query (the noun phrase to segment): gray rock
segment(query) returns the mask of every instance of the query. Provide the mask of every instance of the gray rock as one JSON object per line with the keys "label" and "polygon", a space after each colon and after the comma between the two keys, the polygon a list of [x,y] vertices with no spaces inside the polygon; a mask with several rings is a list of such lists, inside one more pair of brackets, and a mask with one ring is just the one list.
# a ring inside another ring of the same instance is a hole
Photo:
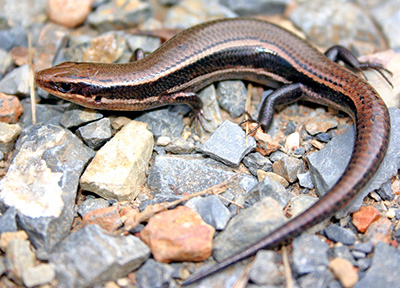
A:
{"label": "gray rock", "polygon": [[323,133],[319,133],[316,137],[317,140],[323,142],[327,143],[328,142],[332,139],[332,136],[329,134],[325,132],[321,132]]}
{"label": "gray rock", "polygon": [[267,177],[262,181],[260,182],[246,194],[245,199],[245,204],[252,205],[267,197],[269,197],[275,200],[283,207],[287,205],[291,197],[290,193],[286,192],[284,186],[268,177]]}
{"label": "gray rock", "polygon": [[282,225],[286,220],[282,210],[283,208],[278,202],[271,198],[267,197],[262,200],[251,207],[244,210],[229,222],[227,227],[215,237],[213,248],[213,257],[218,261],[225,259],[243,250],[254,243],[270,234],[273,230]]}
{"label": "gray rock", "polygon": [[167,136],[172,138],[176,138],[180,136],[183,130],[183,121],[182,123],[183,116],[179,112],[169,107],[146,112],[139,116],[134,119],[148,124],[148,129],[151,131],[155,138],[162,136]]}
{"label": "gray rock", "polygon": [[318,45],[325,46],[332,46],[338,44],[347,47],[357,42],[363,42],[370,45],[371,42],[376,45],[381,45],[381,39],[378,30],[368,15],[358,6],[354,3],[343,1],[329,1],[320,0],[316,1],[306,1],[299,3],[289,16],[291,21],[303,31],[307,36],[311,40]]}
{"label": "gray rock", "polygon": [[273,163],[273,172],[281,176],[291,183],[295,182],[297,179],[297,175],[305,172],[305,168],[304,163],[302,160],[292,157],[286,156]]}
{"label": "gray rock", "polygon": [[335,242],[340,242],[346,245],[353,245],[355,242],[355,236],[353,232],[349,229],[344,228],[339,226],[335,224],[330,225],[324,229],[324,235],[329,239]]}
{"label": "gray rock", "polygon": [[238,125],[226,120],[212,135],[204,145],[201,149],[201,152],[211,157],[212,158],[222,162],[229,166],[237,167],[242,159],[246,155],[251,151],[256,148],[256,144],[254,138],[250,136],[246,137],[245,133]]}
{"label": "gray rock", "polygon": [[115,280],[138,268],[150,255],[150,249],[140,240],[136,237],[131,235],[127,236],[117,236],[108,234],[96,225],[88,225],[69,236],[56,247],[50,256],[50,261],[55,267],[59,287],[85,287],[99,285],[109,280]]}
{"label": "gray rock", "polygon": [[51,264],[40,264],[40,265],[30,268],[23,272],[22,278],[25,286],[30,287],[35,287],[41,285],[43,285],[51,282],[55,277],[55,269],[53,265]]}
{"label": "gray rock", "polygon": [[294,272],[298,275],[301,275],[311,273],[315,271],[320,267],[327,269],[329,264],[328,253],[329,246],[324,242],[316,235],[302,234],[301,236],[294,239],[293,242],[293,246],[292,263]]}
{"label": "gray rock", "polygon": [[7,51],[3,49],[0,49],[0,81],[3,77],[3,76],[6,72],[6,71],[12,67],[13,62],[11,57]]}
{"label": "gray rock", "polygon": [[125,28],[135,27],[139,24],[143,23],[144,21],[152,16],[151,7],[149,3],[145,2],[139,2],[135,5],[130,5],[130,2],[124,3],[122,5],[117,4],[115,0],[101,5],[92,13],[87,17],[87,23],[95,27],[99,30],[106,31],[115,30]]}
{"label": "gray rock", "polygon": [[20,239],[17,238],[12,240],[7,247],[6,252],[6,264],[8,272],[7,274],[9,278],[16,282],[17,284],[21,285],[23,284],[22,280],[22,276],[24,272],[33,267],[36,259],[34,254],[30,248],[30,244],[28,240]]}
{"label": "gray rock", "polygon": [[[60,121],[67,106],[65,105],[46,105],[36,104],[36,123],[41,123],[45,125],[49,124],[60,125]],[[19,120],[19,123],[22,129],[24,129],[32,125],[32,111],[30,101],[26,100],[21,101],[24,111]]]}
{"label": "gray rock", "polygon": [[175,154],[187,154],[193,151],[195,147],[195,146],[193,143],[186,140],[182,138],[175,138],[165,147],[165,151]]}
{"label": "gray rock", "polygon": [[84,217],[85,214],[94,210],[108,207],[110,204],[108,201],[102,198],[87,197],[85,201],[79,206],[78,213],[81,217]]}
{"label": "gray rock", "polygon": [[0,91],[7,94],[18,95],[25,95],[25,96],[29,95],[30,90],[29,85],[29,74],[30,76],[29,66],[26,64],[13,70],[9,73],[5,75],[3,79],[0,82]]}
{"label": "gray rock", "polygon": [[204,118],[209,119],[205,121],[202,121],[202,125],[198,125],[198,127],[194,127],[195,129],[197,128],[200,136],[209,136],[212,131],[213,131],[221,124],[222,120],[221,111],[217,101],[217,97],[216,90],[214,85],[209,85],[211,86],[206,87],[199,92],[198,95],[201,100],[203,104],[203,108]]}
{"label": "gray rock", "polygon": [[392,185],[390,178],[389,180],[382,184],[381,188],[376,191],[381,198],[382,200],[387,201],[391,201],[393,200],[395,195],[394,194],[392,190],[391,184]]}
{"label": "gray rock", "polygon": [[[2,8],[0,11],[0,17],[6,19],[15,26],[27,27],[38,21],[40,19],[44,19],[46,10],[46,5],[47,1],[43,0],[37,0],[39,1],[31,0],[18,0],[14,1],[1,1]],[[28,45],[21,45],[26,47]]]}
{"label": "gray rock", "polygon": [[28,129],[24,130],[17,142],[15,155],[7,173],[0,183],[0,201],[7,206],[15,208],[18,212],[18,225],[24,229],[28,234],[32,243],[41,257],[45,257],[52,248],[68,234],[74,217],[74,206],[79,178],[87,162],[94,156],[94,152],[83,144],[78,138],[69,131],[61,127],[49,124],[32,126]]}
{"label": "gray rock", "polygon": [[339,288],[343,287],[339,284],[339,286],[332,286],[334,278],[334,277],[326,267],[318,266],[312,272],[302,276],[297,280],[301,288],[307,288],[311,287],[316,288],[323,288],[327,287],[332,288],[337,287],[335,288]]}
{"label": "gray rock", "polygon": [[4,214],[0,216],[0,235],[4,232],[15,232],[17,231],[16,216],[16,211],[14,207],[9,207],[6,212],[2,213]]}
{"label": "gray rock", "polygon": [[[312,174],[317,194],[321,196],[325,194],[337,181],[341,176],[350,158],[351,153],[354,140],[354,128],[349,128],[342,134],[333,138],[324,148],[317,152],[311,154],[306,157],[310,171]],[[400,130],[396,129],[391,129],[389,144],[388,150],[384,159],[377,172],[367,185],[356,197],[353,202],[336,214],[336,217],[342,218],[352,212],[358,211],[365,196],[371,192],[380,188],[382,184],[388,181],[392,177],[397,174],[400,164]],[[391,121],[391,127],[400,127],[400,109],[392,107],[389,110]]]}
{"label": "gray rock", "polygon": [[297,178],[299,179],[299,183],[301,187],[307,188],[310,189],[314,189],[314,185],[312,181],[312,177],[310,172],[308,171],[305,173],[303,173],[297,174]]}
{"label": "gray rock", "polygon": [[361,242],[354,245],[353,250],[363,252],[367,254],[371,253],[373,250],[373,243],[371,242]]}
{"label": "gray rock", "polygon": [[7,271],[6,262],[5,258],[4,257],[0,257],[0,277]]}
{"label": "gray rock", "polygon": [[400,281],[400,274],[394,271],[395,267],[400,267],[400,254],[399,250],[387,244],[382,242],[378,242],[374,249],[374,253],[372,259],[372,264],[370,268],[366,271],[365,277],[360,280],[354,287],[357,288],[365,288],[388,287],[396,287]]}
{"label": "gray rock", "polygon": [[[158,155],[155,159],[147,180],[148,185],[153,194],[169,194],[173,195],[187,193],[192,194],[211,187],[229,179],[236,174],[232,169],[212,159],[208,159],[198,155]],[[230,183],[232,189],[240,191],[244,193],[253,187],[258,182],[252,175],[243,174]]]}
{"label": "gray rock", "polygon": [[152,259],[148,259],[140,268],[135,274],[135,278],[137,282],[139,288],[144,288],[151,287],[158,288],[169,287],[173,288],[174,287],[178,287],[176,283],[172,278],[173,268],[166,264],[163,264]]}
{"label": "gray rock", "polygon": [[216,90],[218,102],[220,106],[224,109],[229,112],[230,116],[233,118],[237,118],[245,112],[245,107],[247,96],[247,90],[243,82],[238,80],[224,81],[218,83],[217,90]]}
{"label": "gray rock", "polygon": [[101,147],[106,141],[110,139],[112,135],[111,132],[111,124],[109,118],[103,118],[103,119],[90,123],[82,127],[78,128],[77,133],[89,147],[93,149],[97,149]]}
{"label": "gray rock", "polygon": [[[21,46],[26,47],[28,46],[27,35],[27,29],[21,26],[17,25],[8,29],[0,30],[0,39],[2,39],[2,41],[0,41],[0,48],[8,51],[15,47]],[[6,11],[3,8],[2,11]],[[18,14],[20,14],[19,11]],[[9,1],[12,2],[14,1]]]}
{"label": "gray rock", "polygon": [[257,172],[258,170],[262,170],[267,172],[271,172],[272,170],[272,162],[267,158],[263,156],[258,152],[253,152],[255,153],[250,153],[246,156],[244,158],[242,162],[249,170],[254,176],[257,176]]}
{"label": "gray rock", "polygon": [[287,0],[258,0],[254,1],[238,0],[222,0],[221,3],[226,6],[240,15],[254,15],[258,14],[262,11],[267,14],[281,14],[285,11],[285,7],[291,2]]}
{"label": "gray rock", "polygon": [[63,127],[70,129],[76,127],[82,126],[83,125],[100,119],[103,118],[103,115],[97,111],[92,109],[85,108],[79,105],[75,104],[70,104],[68,108],[62,116],[60,123]]}
{"label": "gray rock", "polygon": [[135,35],[125,34],[125,40],[126,38],[128,44],[131,51],[134,51],[139,48],[148,53],[152,52],[158,48],[161,44],[161,42],[160,38],[156,37],[149,36],[143,35]]}
{"label": "gray rock", "polygon": [[270,251],[260,250],[256,255],[254,261],[251,266],[249,273],[249,279],[258,285],[278,285],[283,284],[284,280],[282,276],[282,272],[278,264],[278,259],[276,251]]}
{"label": "gray rock", "polygon": [[337,245],[333,247],[328,251],[328,254],[331,259],[338,258],[346,259],[354,265],[356,265],[356,261],[348,246],[337,246]]}
{"label": "gray rock", "polygon": [[211,225],[217,230],[223,230],[227,224],[230,218],[230,213],[228,209],[222,203],[220,199],[217,195],[213,195],[205,197],[197,197],[190,200],[184,205],[188,207],[200,214],[203,220],[207,223]]}
{"label": "gray rock", "polygon": [[390,48],[395,49],[400,47],[400,40],[399,40],[396,28],[400,26],[400,18],[398,12],[400,9],[400,2],[396,0],[390,0],[388,1],[380,2],[370,11],[372,18],[376,21],[383,31],[389,43]]}

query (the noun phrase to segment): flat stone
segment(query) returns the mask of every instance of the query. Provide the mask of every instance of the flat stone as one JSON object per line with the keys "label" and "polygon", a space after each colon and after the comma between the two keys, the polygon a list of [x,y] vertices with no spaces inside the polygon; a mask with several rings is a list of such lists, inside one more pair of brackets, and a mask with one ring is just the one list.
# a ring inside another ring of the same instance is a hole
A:
{"label": "flat stone", "polygon": [[4,94],[5,93],[0,93],[0,122],[8,123],[9,124],[13,124],[17,123],[19,118],[23,111],[23,108],[19,100],[16,96]]}
{"label": "flat stone", "polygon": [[32,243],[41,255],[49,251],[68,234],[74,217],[74,206],[78,185],[79,177],[87,162],[94,156],[94,152],[83,144],[78,138],[69,131],[61,127],[49,124],[32,126],[21,134],[16,146],[16,151],[7,173],[0,183],[0,201],[10,207],[14,207],[18,212],[18,225],[28,232]]}
{"label": "flat stone", "polygon": [[275,229],[283,224],[286,220],[282,212],[283,207],[275,200],[269,197],[266,197],[251,207],[244,210],[230,221],[225,229],[216,236],[214,240],[213,255],[216,260],[220,261],[229,257],[241,251],[245,248],[270,234]]}
{"label": "flat stone", "polygon": [[250,153],[244,157],[243,162],[243,163],[249,170],[253,175],[257,176],[258,169],[259,170],[265,171],[267,172],[271,172],[272,170],[272,162],[267,158],[263,156],[258,152],[253,152],[255,153]]}
{"label": "flat stone", "polygon": [[378,242],[374,249],[374,253],[372,259],[372,264],[370,268],[365,272],[365,277],[360,280],[353,288],[365,288],[388,287],[396,287],[400,281],[400,273],[394,273],[395,267],[400,267],[400,255],[399,250],[387,244]]}
{"label": "flat stone", "polygon": [[117,236],[108,234],[96,225],[89,225],[71,234],[54,249],[50,256],[50,263],[55,266],[57,280],[59,287],[69,287],[73,288],[84,287],[91,287],[102,284],[106,281],[115,280],[124,276],[138,268],[150,255],[150,249],[141,241],[136,237],[131,235],[125,236]]}
{"label": "flat stone", "polygon": [[314,235],[302,234],[301,236],[294,239],[293,242],[293,250],[292,263],[294,272],[300,275],[307,274],[315,271],[321,266],[327,268],[329,264],[328,253],[329,246],[318,237],[319,236]]}
{"label": "flat stone", "polygon": [[229,166],[237,167],[243,158],[251,151],[255,149],[256,145],[255,141],[253,137],[246,137],[245,133],[238,125],[231,122],[227,120],[215,131],[201,149],[201,152],[207,155],[216,160],[220,161]]}
{"label": "flat stone", "polygon": [[261,10],[266,14],[282,14],[285,10],[286,6],[288,5],[290,1],[286,0],[271,1],[259,0],[254,1],[238,0],[221,0],[221,4],[227,7],[236,12],[240,15],[252,15],[259,14]]}
{"label": "flat stone", "polygon": [[373,222],[380,218],[380,211],[375,208],[371,206],[363,206],[365,207],[361,207],[359,211],[353,213],[353,218],[352,222],[359,232],[364,233],[372,223]]}
{"label": "flat stone", "polygon": [[28,240],[20,239],[16,238],[11,241],[7,247],[6,252],[6,263],[8,272],[7,274],[9,278],[10,278],[18,284],[21,285],[23,284],[22,277],[25,271],[33,267],[36,259],[34,254],[30,248],[30,244]]}
{"label": "flat stone", "polygon": [[[344,172],[350,158],[354,141],[354,128],[349,128],[342,134],[333,138],[324,148],[317,152],[311,154],[306,157],[314,182],[317,194],[320,196],[324,195],[334,185]],[[366,195],[375,190],[379,189],[381,185],[396,175],[400,165],[400,131],[397,129],[391,129],[389,144],[388,150],[384,159],[378,170],[374,176],[364,189],[358,193],[353,202],[337,213],[335,217],[342,218],[349,213],[359,210],[363,200]],[[391,127],[400,127],[400,109],[392,107],[389,110],[391,121]]]}
{"label": "flat stone", "polygon": [[338,126],[338,122],[334,119],[328,118],[322,118],[318,117],[317,119],[313,119],[308,123],[306,123],[305,127],[308,133],[312,135],[315,135],[321,133],[326,132],[330,129],[334,128]]}
{"label": "flat stone", "polygon": [[194,150],[195,146],[194,143],[188,141],[182,138],[175,138],[165,147],[165,151],[170,152],[174,154],[186,154],[190,153]]}
{"label": "flat stone", "polygon": [[77,133],[90,148],[95,149],[99,148],[105,143],[112,137],[111,124],[109,118],[103,118],[97,121],[92,122],[84,126],[77,129]]}
{"label": "flat stone", "polygon": [[145,172],[152,153],[154,142],[153,136],[147,129],[147,125],[136,121],[132,121],[123,128],[108,142],[97,152],[95,157],[86,169],[80,180],[80,184],[82,189],[93,192],[106,199],[111,198],[120,201],[134,199],[138,194],[141,187],[145,182]]}
{"label": "flat stone", "polygon": [[140,233],[140,238],[150,246],[153,256],[157,261],[167,263],[175,261],[203,261],[210,257],[212,248],[212,240],[215,230],[211,225],[209,225],[202,220],[200,215],[187,207],[179,206],[177,208],[159,213],[150,218],[147,225]]}
{"label": "flat stone", "polygon": [[103,115],[97,111],[92,109],[86,108],[76,104],[70,104],[68,108],[62,116],[60,123],[63,127],[68,128],[68,129],[78,127],[83,125],[100,119],[103,118]]}
{"label": "flat stone", "polygon": [[247,90],[243,82],[238,80],[228,80],[226,81],[222,81],[218,83],[216,91],[217,95],[218,102],[221,107],[222,108],[229,112],[232,118],[237,118],[245,112],[245,107],[247,96]]}
{"label": "flat stone", "polygon": [[202,218],[206,223],[211,225],[217,230],[223,230],[227,224],[230,218],[230,213],[229,211],[217,195],[213,195],[205,197],[197,197],[189,200],[185,205],[187,207],[200,214]]}
{"label": "flat stone", "polygon": [[324,233],[327,238],[335,242],[340,242],[346,245],[353,245],[355,242],[355,236],[353,232],[349,229],[344,228],[339,226],[335,224],[330,225],[324,229]]}
{"label": "flat stone", "polygon": [[[155,160],[149,172],[148,181],[148,185],[153,194],[173,195],[187,193],[192,194],[211,187],[229,179],[237,174],[232,169],[214,160],[197,155],[158,155]],[[230,187],[239,193],[244,193],[252,188],[258,182],[253,176],[246,174],[242,174],[230,183]]]}
{"label": "flat stone", "polygon": [[22,278],[25,286],[30,287],[35,287],[37,286],[46,284],[52,282],[55,277],[55,270],[53,265],[44,263],[34,267],[32,267],[24,271]]}

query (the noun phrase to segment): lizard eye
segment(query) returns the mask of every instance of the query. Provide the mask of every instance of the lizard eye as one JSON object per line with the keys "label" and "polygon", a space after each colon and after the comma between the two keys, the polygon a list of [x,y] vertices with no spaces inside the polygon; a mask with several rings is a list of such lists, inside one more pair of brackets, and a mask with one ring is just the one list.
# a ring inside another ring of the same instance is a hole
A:
{"label": "lizard eye", "polygon": [[71,84],[69,83],[65,83],[66,82],[62,83],[58,83],[56,86],[57,90],[58,90],[63,93],[66,93],[70,91],[71,89]]}

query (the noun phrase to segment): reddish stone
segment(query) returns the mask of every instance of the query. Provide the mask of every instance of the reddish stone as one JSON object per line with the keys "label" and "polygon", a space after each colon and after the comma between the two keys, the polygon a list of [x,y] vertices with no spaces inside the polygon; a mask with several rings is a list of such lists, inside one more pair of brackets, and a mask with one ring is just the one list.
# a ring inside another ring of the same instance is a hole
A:
{"label": "reddish stone", "polygon": [[392,223],[389,219],[385,218],[381,218],[371,224],[368,228],[365,234],[365,240],[371,242],[375,245],[379,242],[383,242],[389,244],[391,244],[391,239]]}
{"label": "reddish stone", "polygon": [[134,222],[136,221],[136,217],[140,214],[138,210],[130,206],[128,206],[123,208],[122,208],[120,212],[121,217],[124,224],[124,226],[131,227]]}
{"label": "reddish stone", "polygon": [[110,232],[117,230],[118,228],[122,226],[122,221],[117,207],[113,206],[109,206],[111,207],[102,208],[91,211],[84,215],[82,222],[83,226],[94,224],[98,225],[104,229]]}
{"label": "reddish stone", "polygon": [[162,212],[157,214],[150,219],[146,227],[140,233],[140,237],[150,248],[155,259],[160,262],[168,263],[174,261],[202,261],[210,257],[212,250],[212,241],[215,229],[203,221],[200,215],[187,207],[180,206],[175,209]]}
{"label": "reddish stone", "polygon": [[17,123],[20,116],[23,112],[23,108],[19,100],[16,96],[9,95],[2,93],[0,93],[0,122],[8,123],[9,124],[13,124]]}
{"label": "reddish stone", "polygon": [[[277,151],[281,146],[279,145],[278,141],[273,140],[273,138],[268,134],[261,132],[260,128],[255,135],[255,139],[257,142],[257,146],[255,150],[255,151],[260,153],[265,156],[265,155],[269,155],[273,152]],[[250,126],[250,131],[252,128],[252,126]]]}
{"label": "reddish stone", "polygon": [[365,233],[365,232],[371,224],[373,222],[380,218],[380,212],[375,208],[371,206],[367,206],[365,207],[361,207],[359,211],[353,213],[353,221],[352,221],[354,225],[361,233]]}

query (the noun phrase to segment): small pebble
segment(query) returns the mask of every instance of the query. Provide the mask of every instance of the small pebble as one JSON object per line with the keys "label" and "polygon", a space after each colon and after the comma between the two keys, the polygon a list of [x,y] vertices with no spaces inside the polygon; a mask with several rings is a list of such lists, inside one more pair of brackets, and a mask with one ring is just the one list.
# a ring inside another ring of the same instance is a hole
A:
{"label": "small pebble", "polygon": [[357,271],[352,264],[348,260],[341,258],[335,258],[329,263],[329,267],[337,278],[338,278],[340,282],[344,288],[350,288],[354,286],[357,282],[358,280],[358,276]]}

